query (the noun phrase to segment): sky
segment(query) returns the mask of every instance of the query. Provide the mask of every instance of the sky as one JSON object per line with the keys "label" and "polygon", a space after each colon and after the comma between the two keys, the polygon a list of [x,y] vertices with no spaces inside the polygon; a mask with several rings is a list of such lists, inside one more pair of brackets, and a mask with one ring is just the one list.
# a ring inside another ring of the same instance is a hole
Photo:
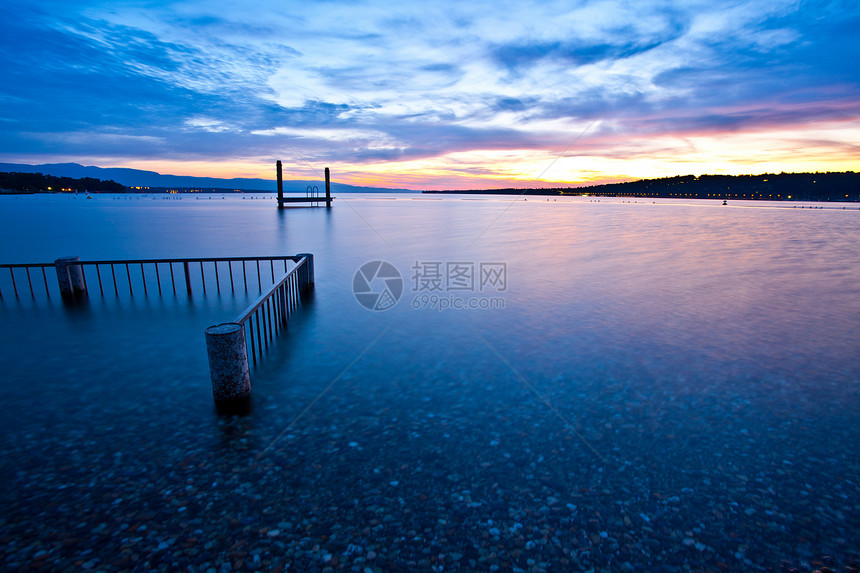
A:
{"label": "sky", "polygon": [[749,174],[788,171],[860,171],[860,4],[855,0],[674,1],[670,0],[528,2],[445,0],[426,2],[235,0],[148,1],[4,0],[0,7],[0,162],[39,163],[73,162],[104,167],[130,167],[180,175],[274,178],[274,160],[283,160],[286,179],[317,179],[329,165],[333,180],[358,185],[418,189],[572,186],[643,178],[706,173]]}

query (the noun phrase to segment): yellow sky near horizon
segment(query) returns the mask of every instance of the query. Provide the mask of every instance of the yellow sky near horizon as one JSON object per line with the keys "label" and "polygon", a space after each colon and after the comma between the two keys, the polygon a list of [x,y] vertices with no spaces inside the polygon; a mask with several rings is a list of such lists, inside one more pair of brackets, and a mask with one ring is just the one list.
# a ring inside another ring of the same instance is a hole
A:
{"label": "yellow sky near horizon", "polygon": [[[324,167],[331,167],[333,181],[362,186],[417,189],[459,189],[509,187],[576,186],[680,175],[725,174],[734,175],[789,172],[838,171],[860,171],[860,155],[853,153],[860,138],[860,124],[855,121],[812,125],[803,130],[764,130],[752,132],[691,135],[683,137],[668,135],[650,138],[645,146],[639,142],[604,137],[597,142],[586,142],[590,155],[539,150],[482,150],[448,153],[440,156],[409,160],[356,164],[307,164],[289,150],[282,154],[285,180],[322,179]],[[164,174],[225,178],[259,178],[274,180],[274,157],[269,161],[257,161],[247,158],[230,161],[166,161],[131,159],[121,163],[101,163],[100,167],[123,167],[155,171]],[[97,164],[99,158],[89,158]]]}

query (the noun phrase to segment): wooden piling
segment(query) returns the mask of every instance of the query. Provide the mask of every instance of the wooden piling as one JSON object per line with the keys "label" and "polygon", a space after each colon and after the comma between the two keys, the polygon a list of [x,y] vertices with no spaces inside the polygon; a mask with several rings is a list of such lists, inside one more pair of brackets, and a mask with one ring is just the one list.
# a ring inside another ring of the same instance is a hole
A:
{"label": "wooden piling", "polygon": [[282,163],[280,160],[277,160],[276,165],[277,184],[278,202],[278,207],[283,209],[284,205],[283,186]]}
{"label": "wooden piling", "polygon": [[330,170],[327,166],[325,169],[325,180],[326,202],[326,207],[331,209],[331,203],[330,180]]}

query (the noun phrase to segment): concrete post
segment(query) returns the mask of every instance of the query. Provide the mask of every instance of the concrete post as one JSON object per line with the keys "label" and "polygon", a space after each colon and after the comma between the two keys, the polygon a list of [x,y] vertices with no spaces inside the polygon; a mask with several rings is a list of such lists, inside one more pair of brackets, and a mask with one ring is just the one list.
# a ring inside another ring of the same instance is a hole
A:
{"label": "concrete post", "polygon": [[307,266],[307,271],[308,281],[307,288],[313,285],[315,281],[314,274],[314,263],[313,254],[309,253],[299,253],[298,256],[302,256],[307,258],[306,264]]}
{"label": "concrete post", "polygon": [[78,264],[72,264],[81,260],[78,256],[71,256],[69,257],[62,257],[55,260],[55,265],[59,287],[62,298],[67,300],[79,297],[85,297],[87,293],[82,266]]}
{"label": "concrete post", "polygon": [[218,403],[244,401],[250,399],[251,392],[249,368],[245,337],[245,329],[243,325],[236,323],[225,323],[206,328],[205,334],[212,386],[214,400]]}

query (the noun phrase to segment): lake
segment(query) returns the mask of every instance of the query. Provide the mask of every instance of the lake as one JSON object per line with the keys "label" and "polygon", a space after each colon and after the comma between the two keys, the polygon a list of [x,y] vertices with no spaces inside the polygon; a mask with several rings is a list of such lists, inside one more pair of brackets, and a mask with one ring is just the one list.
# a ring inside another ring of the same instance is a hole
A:
{"label": "lake", "polygon": [[100,294],[91,286],[87,303],[70,307],[20,288],[16,299],[6,269],[0,279],[0,365],[5,411],[2,421],[0,561],[4,569],[320,570],[649,571],[855,570],[860,550],[860,216],[859,205],[782,203],[564,198],[413,195],[340,195],[331,208],[276,209],[273,195],[0,196],[0,263],[37,263],[75,254],[85,260],[314,254],[316,289],[252,374],[253,408],[247,416],[218,416],[213,408],[203,329],[232,319],[259,294],[241,292]]}

